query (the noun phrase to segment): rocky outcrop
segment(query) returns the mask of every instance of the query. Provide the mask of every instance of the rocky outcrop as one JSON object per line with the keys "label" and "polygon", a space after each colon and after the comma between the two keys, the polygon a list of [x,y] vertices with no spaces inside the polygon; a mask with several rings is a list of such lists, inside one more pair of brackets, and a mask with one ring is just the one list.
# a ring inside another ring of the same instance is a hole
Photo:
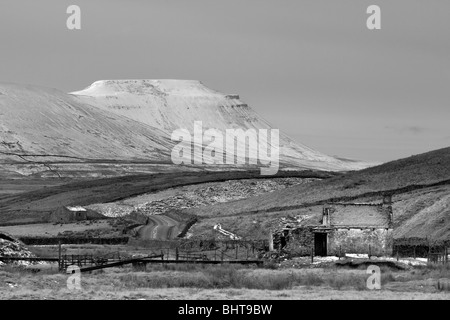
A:
{"label": "rocky outcrop", "polygon": [[[106,216],[113,217],[124,216],[133,212],[137,212],[146,215],[164,214],[174,210],[179,210],[198,207],[205,206],[248,198],[286,188],[290,186],[308,183],[316,179],[292,178],[276,178],[274,179],[260,179],[232,180],[216,183],[207,183],[192,187],[190,191],[186,191],[182,188],[175,188],[171,189],[175,195],[159,200],[141,203],[135,206],[125,205],[121,202],[109,204],[94,204],[87,207],[101,213]],[[142,194],[139,198],[143,198]]]}

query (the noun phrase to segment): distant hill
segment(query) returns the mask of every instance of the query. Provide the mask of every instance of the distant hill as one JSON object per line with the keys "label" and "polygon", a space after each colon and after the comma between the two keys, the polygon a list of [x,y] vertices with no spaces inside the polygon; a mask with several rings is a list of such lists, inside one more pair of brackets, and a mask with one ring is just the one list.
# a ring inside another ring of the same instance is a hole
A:
{"label": "distant hill", "polygon": [[365,194],[394,190],[414,185],[429,185],[450,179],[450,147],[427,153],[391,162],[378,166],[350,173],[344,175],[305,185],[296,186],[260,197],[227,204],[223,208],[219,205],[213,208],[211,213],[225,211],[229,213],[252,212],[274,210],[281,208],[289,208],[334,198],[346,198],[359,197]]}

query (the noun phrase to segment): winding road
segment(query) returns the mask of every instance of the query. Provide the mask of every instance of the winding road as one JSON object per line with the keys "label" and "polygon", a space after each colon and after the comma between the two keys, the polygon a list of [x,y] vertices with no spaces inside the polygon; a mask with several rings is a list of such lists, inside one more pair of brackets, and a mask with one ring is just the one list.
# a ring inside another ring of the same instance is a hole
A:
{"label": "winding road", "polygon": [[138,238],[145,240],[150,240],[148,239],[157,240],[168,240],[172,239],[178,235],[180,231],[179,228],[179,222],[171,218],[164,215],[153,215],[149,217],[149,222],[147,225],[141,226],[136,229]]}

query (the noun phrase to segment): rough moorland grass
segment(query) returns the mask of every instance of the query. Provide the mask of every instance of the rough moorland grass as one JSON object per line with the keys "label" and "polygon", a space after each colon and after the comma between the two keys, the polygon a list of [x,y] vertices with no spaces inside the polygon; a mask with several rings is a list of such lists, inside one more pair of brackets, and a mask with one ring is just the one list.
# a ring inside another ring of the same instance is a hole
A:
{"label": "rough moorland grass", "polygon": [[417,278],[422,279],[432,278],[437,280],[436,288],[441,291],[450,291],[450,264],[444,264],[446,265],[438,264],[429,264],[425,267],[419,268],[418,272],[415,274]]}
{"label": "rough moorland grass", "polygon": [[[422,266],[416,266],[413,270],[408,273],[407,277],[395,278],[395,281],[406,281],[415,280],[436,279],[440,279],[445,278],[450,279],[450,264],[445,265],[441,264],[430,264]],[[389,272],[386,272],[386,275],[389,275]]]}
{"label": "rough moorland grass", "polygon": [[7,265],[0,266],[0,274],[12,274],[21,275],[23,276],[37,274],[41,275],[46,275],[57,274],[58,272],[57,268],[46,268],[38,269],[38,267],[34,268],[26,268],[25,266],[14,264],[5,264]]}
{"label": "rough moorland grass", "polygon": [[[189,264],[171,265],[153,265],[148,267],[146,271],[132,271],[132,267],[102,270],[82,275],[84,284],[88,287],[95,286],[111,286],[124,289],[147,288],[187,288],[210,289],[248,289],[271,290],[288,290],[297,287],[327,287],[339,290],[367,290],[366,286],[369,275],[363,270],[321,269],[301,270],[287,269],[276,270],[248,266],[226,265],[195,265]],[[386,268],[381,268],[381,282],[382,286],[390,282],[403,282],[433,279],[437,290],[450,292],[450,266],[440,265],[430,265],[415,268],[409,271],[393,271]],[[43,281],[43,277],[55,275],[54,279],[64,284],[67,275],[63,274],[59,275],[56,270],[42,270],[36,273],[31,270],[22,267],[5,265],[0,268],[0,278],[6,281],[19,282],[24,279],[28,279],[34,283]]]}
{"label": "rough moorland grass", "polygon": [[[152,265],[147,267],[147,272],[120,275],[117,280],[120,285],[126,288],[140,287],[151,288],[172,288],[179,287],[213,289],[225,289],[229,288],[244,289],[278,290],[291,289],[297,286],[315,287],[324,286],[339,290],[349,289],[360,290],[366,290],[368,276],[363,268],[355,272],[345,272],[341,269],[330,268],[323,272],[312,270],[304,272],[297,272],[293,270],[277,270],[268,265],[261,268],[253,266],[223,265],[216,266],[197,264],[167,264],[165,265]],[[381,266],[381,285],[383,286],[390,282],[404,282],[418,280],[432,279],[436,280],[437,289],[445,291],[450,290],[450,266],[440,265],[430,265],[416,268],[408,272],[399,272],[386,266]]]}
{"label": "rough moorland grass", "polygon": [[436,288],[441,291],[450,291],[450,265],[434,264],[429,264],[424,266],[415,266],[414,269],[406,273],[398,274],[388,269],[381,269],[381,283],[382,285],[386,284],[390,282],[401,282],[418,281],[423,280],[432,279],[436,281]]}
{"label": "rough moorland grass", "polygon": [[268,290],[276,290],[291,289],[296,286],[328,286],[336,289],[349,288],[363,291],[366,287],[366,280],[367,276],[363,274],[344,274],[333,271],[319,275],[313,272],[300,273],[284,271],[274,271],[270,273],[265,272],[259,273],[249,268],[241,268],[234,266],[219,266],[197,267],[193,270],[183,270],[183,266],[178,266],[176,272],[163,272],[128,274],[119,276],[119,280],[122,285],[127,288],[141,287],[152,288],[165,288],[184,287],[210,289],[237,288]]}

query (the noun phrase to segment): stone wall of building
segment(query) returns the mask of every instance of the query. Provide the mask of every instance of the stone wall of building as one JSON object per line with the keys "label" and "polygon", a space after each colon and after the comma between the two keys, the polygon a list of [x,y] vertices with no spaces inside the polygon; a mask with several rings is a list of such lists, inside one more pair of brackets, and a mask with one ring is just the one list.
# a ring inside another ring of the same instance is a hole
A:
{"label": "stone wall of building", "polygon": [[361,229],[333,229],[328,235],[328,255],[338,255],[340,251],[341,254],[348,253],[358,253],[365,254],[369,253],[369,248],[372,255],[376,255],[380,256],[392,254],[392,229]]}
{"label": "stone wall of building", "polygon": [[283,249],[290,252],[292,256],[303,256],[311,254],[311,250],[314,245],[314,235],[311,227],[302,227],[291,230],[286,238],[286,245]]}
{"label": "stone wall of building", "polygon": [[[345,253],[352,254],[368,254],[370,249],[371,256],[387,256],[392,255],[393,249],[392,229],[349,229],[345,228],[343,229],[333,229],[328,233],[327,244],[327,255],[332,256],[344,255]],[[274,249],[289,252],[292,257],[299,256],[306,256],[311,254],[311,251],[314,247],[314,234],[313,227],[300,227],[295,229],[287,230],[274,234]]]}

